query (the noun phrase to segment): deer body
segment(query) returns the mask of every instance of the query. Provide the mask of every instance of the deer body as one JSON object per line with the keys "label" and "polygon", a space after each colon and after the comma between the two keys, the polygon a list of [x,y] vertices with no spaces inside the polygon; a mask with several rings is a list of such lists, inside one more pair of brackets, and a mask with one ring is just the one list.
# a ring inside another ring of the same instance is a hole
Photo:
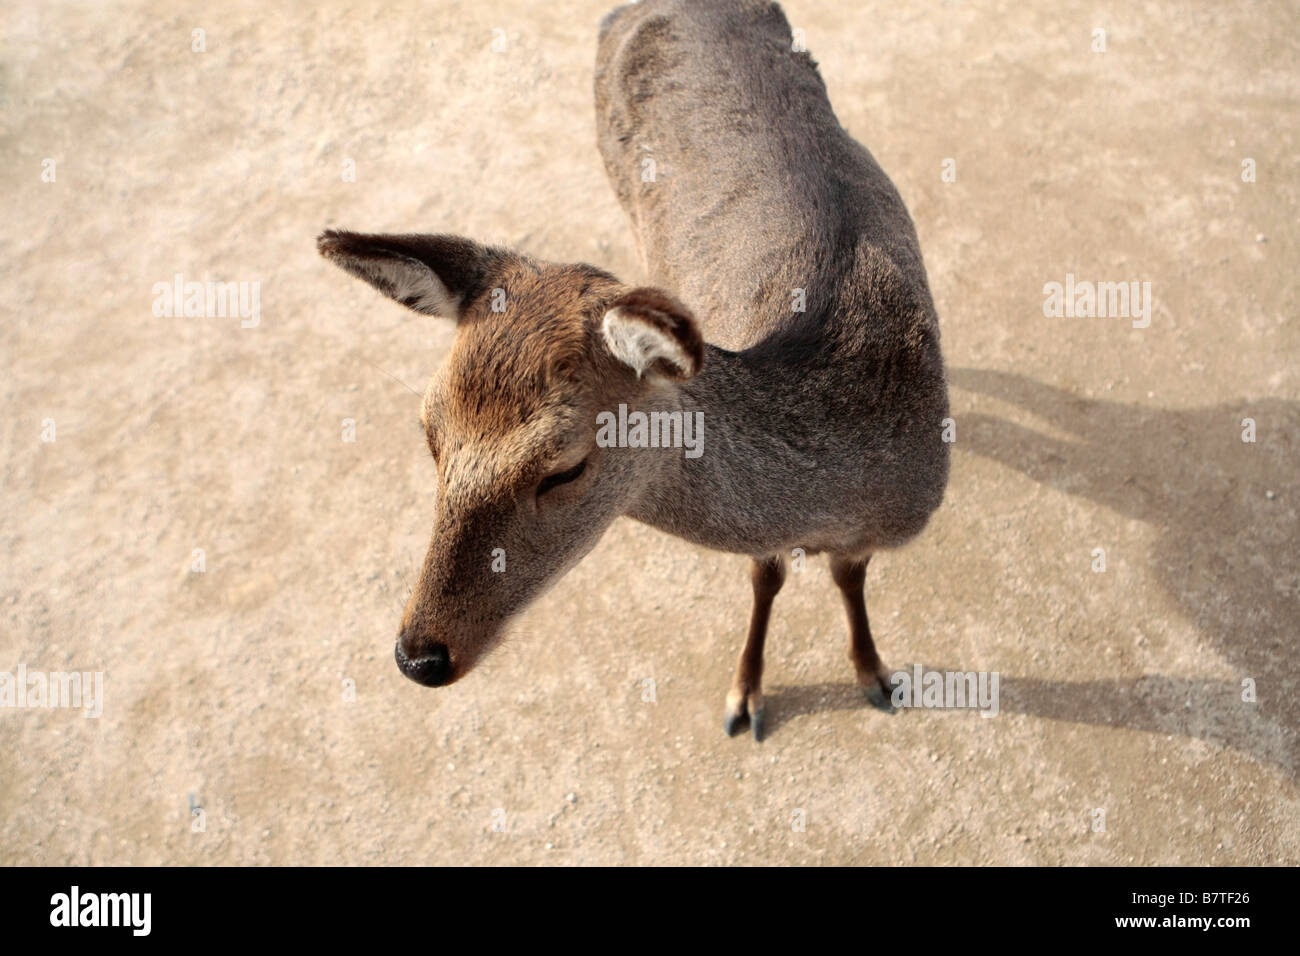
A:
{"label": "deer body", "polygon": [[[763,731],[762,658],[769,614],[792,550],[826,551],[848,615],[851,659],[868,696],[885,707],[892,685],[871,638],[863,596],[866,562],[874,551],[899,546],[918,534],[943,496],[948,473],[947,445],[940,438],[948,408],[937,321],[914,228],[898,193],[871,156],[840,127],[812,59],[792,50],[790,27],[776,4],[754,0],[650,0],[614,10],[601,26],[596,73],[597,137],[612,185],[633,223],[644,262],[658,288],[633,288],[592,266],[551,264],[453,236],[327,232],[318,239],[321,254],[412,309],[457,320],[457,343],[426,391],[422,419],[438,470],[438,508],[429,552],[402,621],[395,656],[404,674],[429,686],[448,684],[464,675],[500,640],[507,622],[591,549],[615,517],[628,516],[704,546],[753,556],[754,611],[725,710],[729,735],[748,716],[756,739]],[[704,442],[698,458],[665,448],[606,447],[595,439],[598,418],[621,406],[702,417]],[[498,553],[507,559],[506,574],[491,568]]]}
{"label": "deer body", "polygon": [[602,25],[596,75],[598,141],[611,182],[634,226],[653,283],[676,291],[700,317],[709,344],[701,372],[679,390],[682,407],[704,410],[708,450],[699,462],[670,462],[633,517],[706,546],[759,556],[804,549],[857,555],[901,544],[917,534],[942,498],[947,478],[947,446],[938,437],[948,410],[937,324],[914,227],[893,185],[866,150],[841,129],[810,56],[792,51],[791,30],[778,6],[765,2],[690,3],[649,1],[617,8]]}

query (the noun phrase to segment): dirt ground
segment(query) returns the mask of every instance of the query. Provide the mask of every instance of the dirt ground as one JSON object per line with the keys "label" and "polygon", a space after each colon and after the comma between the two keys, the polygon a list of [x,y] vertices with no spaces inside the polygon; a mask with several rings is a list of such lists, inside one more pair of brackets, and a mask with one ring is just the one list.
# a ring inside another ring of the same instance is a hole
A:
{"label": "dirt ground", "polygon": [[[591,85],[600,2],[330,3],[18,2],[3,5],[2,258],[4,269],[0,669],[103,671],[103,717],[68,709],[0,709],[0,863],[1262,864],[1300,862],[1296,640],[1300,622],[1300,433],[1298,20],[1295,4],[786,2],[824,74],[837,115],[894,178],[916,221],[943,327],[957,433],[948,499],[918,542],[871,562],[867,605],[886,662],[1001,674],[1000,713],[872,710],[854,686],[840,603],[822,558],[791,578],[777,601],[767,649],[768,740],[722,735],[722,705],[749,611],[747,560],[702,550],[626,520],[520,622],[512,639],[468,678],[440,692],[404,680],[391,659],[398,618],[430,534],[434,469],[417,424],[419,391],[452,342],[451,324],[409,313],[319,259],[313,241],[321,228],[455,232],[640,279],[633,240],[596,155]],[[1045,318],[1043,286],[1069,274],[1092,281],[1151,281],[1156,307],[1148,329],[1121,318]],[[153,286],[185,279],[260,282],[260,319],[155,316]]]}

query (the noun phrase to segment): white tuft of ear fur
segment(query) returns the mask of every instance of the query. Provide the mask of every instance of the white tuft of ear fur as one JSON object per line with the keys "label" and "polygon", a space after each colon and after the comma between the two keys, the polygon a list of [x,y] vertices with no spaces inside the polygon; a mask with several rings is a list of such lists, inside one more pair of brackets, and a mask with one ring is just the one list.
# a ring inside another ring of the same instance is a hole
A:
{"label": "white tuft of ear fur", "polygon": [[663,359],[684,373],[690,372],[694,366],[691,358],[676,339],[625,310],[615,307],[604,314],[602,325],[603,337],[611,353],[634,370],[639,378],[659,360]]}
{"label": "white tuft of ear fur", "polygon": [[390,294],[392,298],[421,313],[452,318],[459,316],[460,297],[452,294],[433,270],[423,263],[403,257],[356,260],[357,266],[368,274],[371,282]]}

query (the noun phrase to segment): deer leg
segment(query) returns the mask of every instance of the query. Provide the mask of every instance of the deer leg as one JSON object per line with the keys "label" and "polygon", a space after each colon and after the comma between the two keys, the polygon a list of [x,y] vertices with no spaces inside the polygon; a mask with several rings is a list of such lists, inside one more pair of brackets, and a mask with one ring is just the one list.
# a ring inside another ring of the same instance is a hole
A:
{"label": "deer leg", "polygon": [[732,736],[747,714],[755,741],[763,739],[764,707],[761,689],[764,645],[772,602],[785,581],[786,567],[784,556],[779,555],[765,558],[755,558],[751,571],[754,599],[747,640],[738,660],[732,687],[727,696],[724,729],[728,736]]}
{"label": "deer leg", "polygon": [[868,556],[860,559],[832,555],[830,563],[832,575],[841,592],[848,619],[850,641],[849,656],[854,665],[858,682],[865,690],[868,698],[875,707],[892,711],[891,699],[893,687],[889,670],[880,659],[871,636],[865,605],[864,586]]}

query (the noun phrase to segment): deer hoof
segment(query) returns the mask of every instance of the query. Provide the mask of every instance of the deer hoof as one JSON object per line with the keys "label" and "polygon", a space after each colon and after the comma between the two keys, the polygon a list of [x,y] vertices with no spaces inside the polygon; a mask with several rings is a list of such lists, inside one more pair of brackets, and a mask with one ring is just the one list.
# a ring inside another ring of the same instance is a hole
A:
{"label": "deer hoof", "polygon": [[875,708],[889,714],[897,713],[897,709],[892,704],[892,695],[887,693],[878,683],[871,683],[864,688],[867,699]]}
{"label": "deer hoof", "polygon": [[728,737],[734,736],[748,718],[748,695],[743,688],[734,687],[727,693],[724,726],[724,730]]}
{"label": "deer hoof", "polygon": [[764,727],[764,703],[761,692],[734,690],[728,694],[724,724],[724,730],[728,737],[734,736],[747,721],[756,742],[762,739]]}

